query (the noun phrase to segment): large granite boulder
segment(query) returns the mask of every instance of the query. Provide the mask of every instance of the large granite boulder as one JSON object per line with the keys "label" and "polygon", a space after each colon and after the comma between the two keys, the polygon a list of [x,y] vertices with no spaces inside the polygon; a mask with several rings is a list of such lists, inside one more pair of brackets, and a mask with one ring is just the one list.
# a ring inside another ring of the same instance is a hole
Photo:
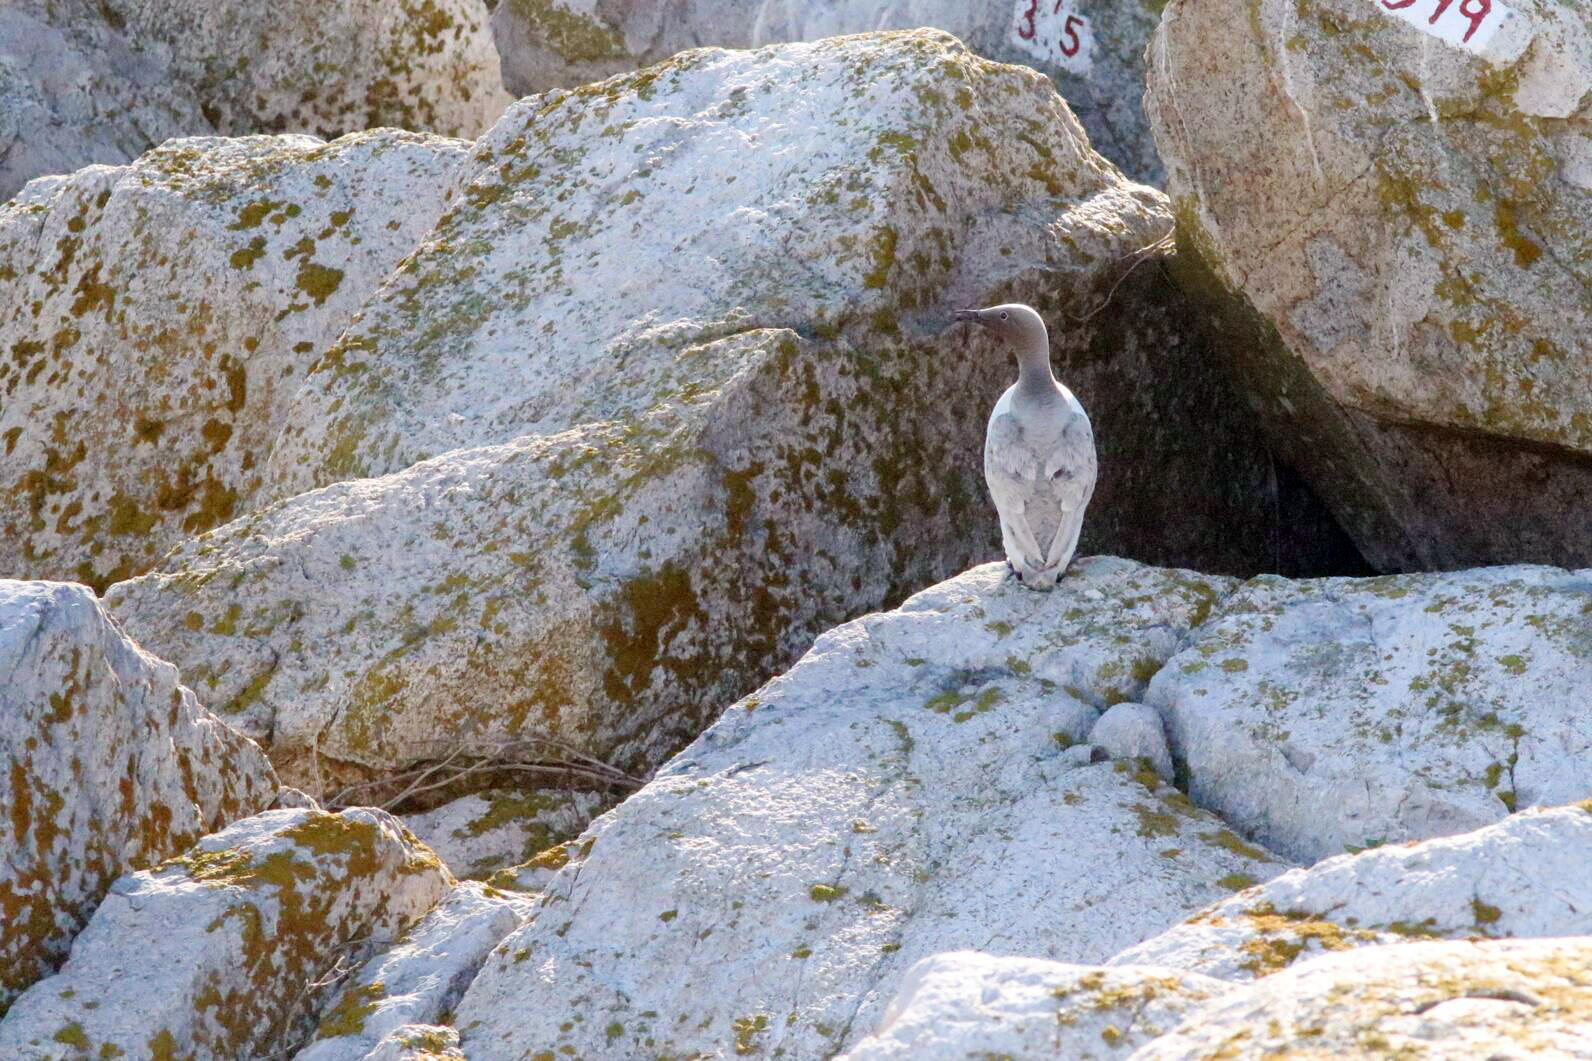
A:
{"label": "large granite boulder", "polygon": [[179,853],[208,832],[267,807],[278,789],[272,768],[259,748],[202,710],[170,664],[151,657],[121,634],[83,585],[0,580],[0,805],[7,809],[0,835],[0,1013],[23,988],[58,968],[74,939],[117,877]]}
{"label": "large granite boulder", "polygon": [[1064,1058],[1068,1061],[1101,1061],[1127,1057],[1133,1049],[1176,1027],[1191,1010],[1230,989],[1227,983],[1178,970],[1139,967],[1104,969],[1027,958],[997,957],[975,952],[954,952],[923,959],[907,971],[877,1030],[842,1056],[840,1061],[960,1061],[973,1058]]}
{"label": "large granite boulder", "polygon": [[1319,489],[1372,563],[1385,571],[1527,561],[1583,566],[1592,562],[1592,396],[1584,382],[1592,321],[1592,16],[1584,5],[1538,0],[1452,4],[1438,0],[1173,0],[1153,38],[1146,104],[1177,215],[1184,282],[1204,294],[1277,450]]}
{"label": "large granite boulder", "polygon": [[1194,1011],[1179,1028],[1140,1047],[1133,1061],[1174,1061],[1218,1057],[1247,1061],[1289,1054],[1318,1057],[1503,1058],[1585,1059],[1592,1026],[1592,936],[1557,939],[1486,942],[1426,942],[1367,948],[1323,956],[1226,994]]}
{"label": "large granite boulder", "polygon": [[[797,657],[821,630],[993,554],[997,542],[979,460],[987,411],[1011,376],[1009,353],[949,330],[951,306],[1023,297],[1050,312],[1061,371],[1096,416],[1104,476],[1083,539],[1156,553],[1211,546],[1232,567],[1270,556],[1266,458],[1196,348],[1179,337],[1189,322],[1153,299],[1167,287],[1149,267],[1119,287],[1112,310],[1081,321],[1121,278],[1123,262],[1170,227],[1162,196],[1125,180],[1089,147],[1067,107],[1037,73],[977,59],[946,34],[921,30],[743,52],[699,51],[631,76],[520,102],[478,143],[445,215],[313,367],[286,414],[267,466],[267,489],[286,500],[178,548],[156,573],[114,587],[110,606],[140,639],[178,662],[224,715],[267,744],[292,783],[324,795],[335,778],[400,770],[469,746],[480,756],[513,739],[551,739],[641,773],[687,743],[721,707]],[[1232,491],[1168,492],[1161,474],[1201,481],[1234,468]]]}
{"label": "large granite boulder", "polygon": [[992,563],[913,597],[896,611],[868,616],[826,633],[796,666],[732,708],[643,788],[562,850],[563,866],[544,884],[534,917],[490,957],[458,1008],[456,1023],[470,1058],[520,1058],[528,1048],[598,1056],[777,1054],[826,1057],[872,1032],[908,970],[919,958],[956,948],[1074,962],[1099,962],[1216,898],[1282,871],[1286,864],[1241,840],[1138,762],[1098,762],[1080,742],[1105,704],[1132,697],[1224,586],[1222,581],[1097,557],[1079,562],[1050,596],[1024,590]]}
{"label": "large granite boulder", "polygon": [[1592,889],[1585,870],[1592,853],[1592,803],[1527,811],[1470,833],[1406,845],[1389,845],[1290,871],[1214,905],[1164,933],[1129,948],[1112,959],[1112,965],[1169,967],[1235,981],[1265,976],[1326,951],[1413,940],[1592,935]]}
{"label": "large granite boulder", "polygon": [[146,570],[172,546],[253,508],[268,454],[293,392],[357,308],[419,240],[443,209],[448,178],[468,147],[465,142],[385,130],[325,142],[305,136],[173,140],[124,167],[99,166],[33,186],[24,197],[0,207],[0,273],[10,297],[0,307],[0,430],[5,470],[0,482],[0,574],[77,579],[98,588]]}
{"label": "large granite boulder", "polygon": [[93,163],[125,163],[172,136],[290,132],[331,137],[384,125],[473,138],[495,121],[509,102],[487,26],[488,8],[481,0],[337,0],[319,3],[226,4],[200,0],[12,0],[0,14],[0,202],[37,175],[66,173]]}
{"label": "large granite boulder", "polygon": [[1143,700],[1164,714],[1174,755],[1186,765],[1189,796],[1260,842],[1304,862],[1376,843],[1428,838],[1479,828],[1525,806],[1564,803],[1592,796],[1592,630],[1592,572],[1507,566],[1461,572],[1293,582],[1263,575],[1226,598],[1152,681]]}
{"label": "large granite boulder", "polygon": [[951,0],[823,0],[794,4],[776,0],[680,0],[667,4],[636,0],[505,0],[495,6],[490,22],[501,58],[504,82],[515,95],[571,87],[666,59],[682,50],[702,46],[747,48],[872,31],[933,27],[953,33],[978,54],[1004,62],[1025,64],[1048,74],[1079,117],[1096,149],[1136,180],[1158,185],[1164,175],[1141,106],[1146,47],[1163,4],[1138,0],[1087,0],[1064,3],[1015,0],[979,5]]}
{"label": "large granite boulder", "polygon": [[274,810],[246,819],[204,838],[185,854],[118,880],[77,940],[63,969],[24,992],[0,1025],[0,1056],[11,1058],[147,1057],[264,1057],[291,1046],[313,1030],[343,967],[393,943],[455,886],[446,868],[389,814],[363,807],[334,815],[312,810]]}

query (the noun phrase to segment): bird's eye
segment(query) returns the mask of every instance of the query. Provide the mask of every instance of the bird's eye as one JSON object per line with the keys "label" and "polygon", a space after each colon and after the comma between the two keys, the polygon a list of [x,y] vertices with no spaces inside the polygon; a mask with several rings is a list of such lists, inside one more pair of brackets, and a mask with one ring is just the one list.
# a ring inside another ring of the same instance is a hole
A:
{"label": "bird's eye", "polygon": [[1000,316],[1002,320],[1008,319],[1008,312],[1002,312]]}

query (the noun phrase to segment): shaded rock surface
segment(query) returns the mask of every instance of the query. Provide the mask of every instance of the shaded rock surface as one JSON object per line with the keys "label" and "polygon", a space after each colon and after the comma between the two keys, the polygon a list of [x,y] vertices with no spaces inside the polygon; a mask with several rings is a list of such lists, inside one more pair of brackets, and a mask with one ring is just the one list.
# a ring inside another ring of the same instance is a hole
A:
{"label": "shaded rock surface", "polygon": [[1163,174],[1141,107],[1146,45],[1157,22],[1160,4],[1139,2],[1051,3],[1024,2],[975,5],[945,0],[825,0],[796,4],[767,0],[748,5],[727,0],[694,0],[665,4],[636,0],[598,3],[593,0],[505,0],[492,11],[491,26],[502,60],[503,81],[515,95],[573,86],[663,60],[684,49],[705,46],[747,48],[872,31],[934,27],[957,35],[976,53],[1003,62],[1025,64],[1047,73],[1078,115],[1096,149],[1136,180],[1159,185]]}
{"label": "shaded rock surface", "polygon": [[1323,956],[1229,993],[1196,1011],[1180,1028],[1138,1049],[1134,1061],[1168,1061],[1200,1057],[1263,1058],[1306,1047],[1317,1056],[1360,1056],[1366,1053],[1415,1058],[1481,1057],[1583,1059],[1592,1055],[1592,938],[1482,942],[1411,943]]}
{"label": "shaded rock surface", "polygon": [[473,882],[463,882],[427,914],[390,950],[370,960],[341,990],[340,998],[321,1017],[316,1041],[296,1055],[296,1061],[353,1061],[427,1051],[442,1052],[457,1045],[457,1035],[437,1026],[450,1013],[491,949],[527,917],[529,902]]}
{"label": "shaded rock surface", "polygon": [[203,711],[171,665],[145,654],[110,622],[86,586],[0,580],[0,803],[7,811],[0,837],[0,1013],[20,991],[61,965],[73,940],[117,877],[182,851],[204,835],[270,804],[278,784],[261,749]]}
{"label": "shaded rock surface", "polygon": [[387,813],[362,807],[335,815],[305,810],[271,810],[207,836],[185,854],[117,881],[77,940],[62,971],[25,991],[0,1025],[0,1053],[7,1057],[154,1056],[246,1057],[293,1042],[311,1029],[328,990],[325,974],[397,939],[449,892],[455,883],[442,864]]}
{"label": "shaded rock surface", "polygon": [[0,202],[37,176],[70,172],[93,163],[123,164],[171,137],[291,132],[329,137],[385,125],[473,138],[495,121],[509,103],[488,31],[486,6],[477,0],[340,0],[259,5],[217,4],[196,0],[19,0],[0,13]]}
{"label": "shaded rock surface", "polygon": [[842,1055],[843,1061],[885,1061],[898,1058],[932,1061],[980,1057],[1054,1057],[1083,1061],[1125,1057],[1133,1049],[1178,1025],[1189,1011],[1230,988],[1226,983],[1181,971],[1143,967],[1104,969],[1025,958],[996,957],[976,952],[954,952],[923,959],[907,971],[876,1032]]}
{"label": "shaded rock surface", "polygon": [[1191,798],[1221,814],[1240,831],[1294,858],[1308,862],[1372,843],[1418,839],[1475,829],[1522,807],[1576,801],[1592,794],[1592,723],[1584,709],[1592,692],[1592,573],[1543,567],[1502,567],[1452,573],[1291,582],[1266,576],[1252,580],[1223,602],[1151,683],[1143,700],[1165,716],[1174,754],[1187,765]]}
{"label": "shaded rock surface", "polygon": [[609,801],[597,793],[495,789],[466,796],[428,811],[402,815],[405,825],[441,858],[458,878],[480,879],[528,861],[541,852],[578,835]]}
{"label": "shaded rock surface", "polygon": [[[445,216],[310,371],[268,460],[268,490],[290,499],[179,548],[157,573],[115,586],[107,600],[139,638],[180,663],[228,719],[263,740],[290,782],[312,792],[469,748],[487,757],[506,739],[549,739],[642,773],[693,738],[720,707],[796,657],[823,628],[966,566],[996,547],[977,464],[987,410],[1006,381],[1009,354],[947,333],[949,306],[1023,296],[1061,316],[1103,300],[1123,260],[1170,224],[1158,193],[1126,182],[1090,148],[1066,106],[1037,73],[978,60],[945,35],[929,31],[848,38],[750,53],[700,51],[625,78],[519,102],[476,147]],[[1179,321],[1150,308],[1158,274],[1146,268],[1117,290],[1124,309],[1057,332],[1055,357],[1080,361],[1075,387],[1103,425],[1124,424],[1101,461],[1124,472],[1096,495],[1085,543],[1121,532],[1153,552],[1211,540],[1240,568],[1223,527],[1267,504],[1259,492],[1177,499],[1148,471],[1162,455],[1210,471],[1188,440],[1202,436],[1263,482],[1267,461],[1236,419],[1207,419],[1215,378],[1191,363],[1146,394]],[[1145,409],[1176,393],[1158,419]]]}
{"label": "shaded rock surface", "polygon": [[1333,857],[1308,868],[1292,870],[1202,911],[1187,921],[1114,957],[1111,965],[1160,965],[1238,981],[1263,976],[1326,951],[1431,938],[1592,936],[1592,905],[1584,867],[1592,850],[1592,806],[1591,802],[1548,810],[1528,810],[1472,833]]}
{"label": "shaded rock surface", "polygon": [[1187,286],[1203,293],[1279,453],[1320,491],[1373,564],[1386,571],[1526,561],[1582,566],[1592,561],[1592,393],[1585,385],[1586,336],[1592,333],[1592,23],[1584,6],[1530,0],[1509,4],[1370,4],[1360,0],[1173,0],[1151,45],[1147,111],[1168,172]]}
{"label": "shaded rock surface", "polygon": [[83,17],[80,7],[63,3],[48,5],[13,2],[0,9],[0,203],[12,197],[30,180],[41,175],[69,173],[95,163],[122,163],[169,138],[214,131],[196,99],[182,86],[171,83],[164,58],[145,53],[100,17]]}
{"label": "shaded rock surface", "polygon": [[1086,735],[1105,703],[1130,698],[1227,582],[1105,558],[1080,560],[1050,596],[1023,590],[992,563],[911,598],[899,610],[861,618],[826,634],[796,667],[733,707],[647,785],[563,849],[567,862],[545,885],[533,921],[503,942],[466,993],[455,1021],[471,1058],[519,1057],[526,1048],[631,1055],[765,1051],[812,1057],[845,1048],[872,1031],[910,965],[947,947],[1081,962],[1100,961],[1219,896],[1281,871],[1285,864],[1241,840],[1136,763],[1071,767],[1063,746]]}
{"label": "shaded rock surface", "polygon": [[351,135],[329,144],[307,136],[174,139],[126,167],[94,167],[31,188],[25,197],[0,208],[0,269],[9,297],[0,308],[0,346],[10,354],[0,365],[0,433],[5,455],[0,487],[0,572],[77,580],[99,587],[145,571],[172,546],[252,509],[268,454],[292,395],[346,321],[441,214],[448,179],[467,143],[387,130]]}

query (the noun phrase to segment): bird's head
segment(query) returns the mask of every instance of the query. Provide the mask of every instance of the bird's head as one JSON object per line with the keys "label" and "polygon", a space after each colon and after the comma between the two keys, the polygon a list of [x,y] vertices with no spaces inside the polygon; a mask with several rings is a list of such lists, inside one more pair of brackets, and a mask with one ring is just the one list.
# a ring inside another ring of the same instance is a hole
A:
{"label": "bird's head", "polygon": [[953,320],[977,324],[1003,342],[1018,349],[1046,349],[1048,345],[1048,333],[1042,319],[1034,309],[1026,305],[1013,303],[974,310],[957,310]]}

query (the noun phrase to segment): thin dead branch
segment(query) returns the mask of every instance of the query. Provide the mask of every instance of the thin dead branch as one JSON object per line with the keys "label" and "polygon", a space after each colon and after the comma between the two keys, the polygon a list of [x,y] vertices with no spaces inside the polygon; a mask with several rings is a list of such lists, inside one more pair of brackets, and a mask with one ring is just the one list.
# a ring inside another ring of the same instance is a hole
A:
{"label": "thin dead branch", "polygon": [[646,781],[562,742],[543,738],[524,740],[462,744],[439,748],[437,757],[400,772],[349,786],[324,800],[327,808],[335,810],[357,805],[371,805],[370,800],[380,796],[379,808],[391,811],[424,794],[447,788],[458,788],[471,779],[506,773],[522,774],[574,788],[615,787],[629,791],[639,789]]}
{"label": "thin dead branch", "polygon": [[1175,249],[1175,225],[1161,238],[1131,253],[1126,258],[1130,263],[1114,283],[1099,306],[1082,316],[1068,314],[1073,320],[1081,322],[1089,320],[1107,308],[1118,289],[1140,264],[1152,257],[1171,252]]}

